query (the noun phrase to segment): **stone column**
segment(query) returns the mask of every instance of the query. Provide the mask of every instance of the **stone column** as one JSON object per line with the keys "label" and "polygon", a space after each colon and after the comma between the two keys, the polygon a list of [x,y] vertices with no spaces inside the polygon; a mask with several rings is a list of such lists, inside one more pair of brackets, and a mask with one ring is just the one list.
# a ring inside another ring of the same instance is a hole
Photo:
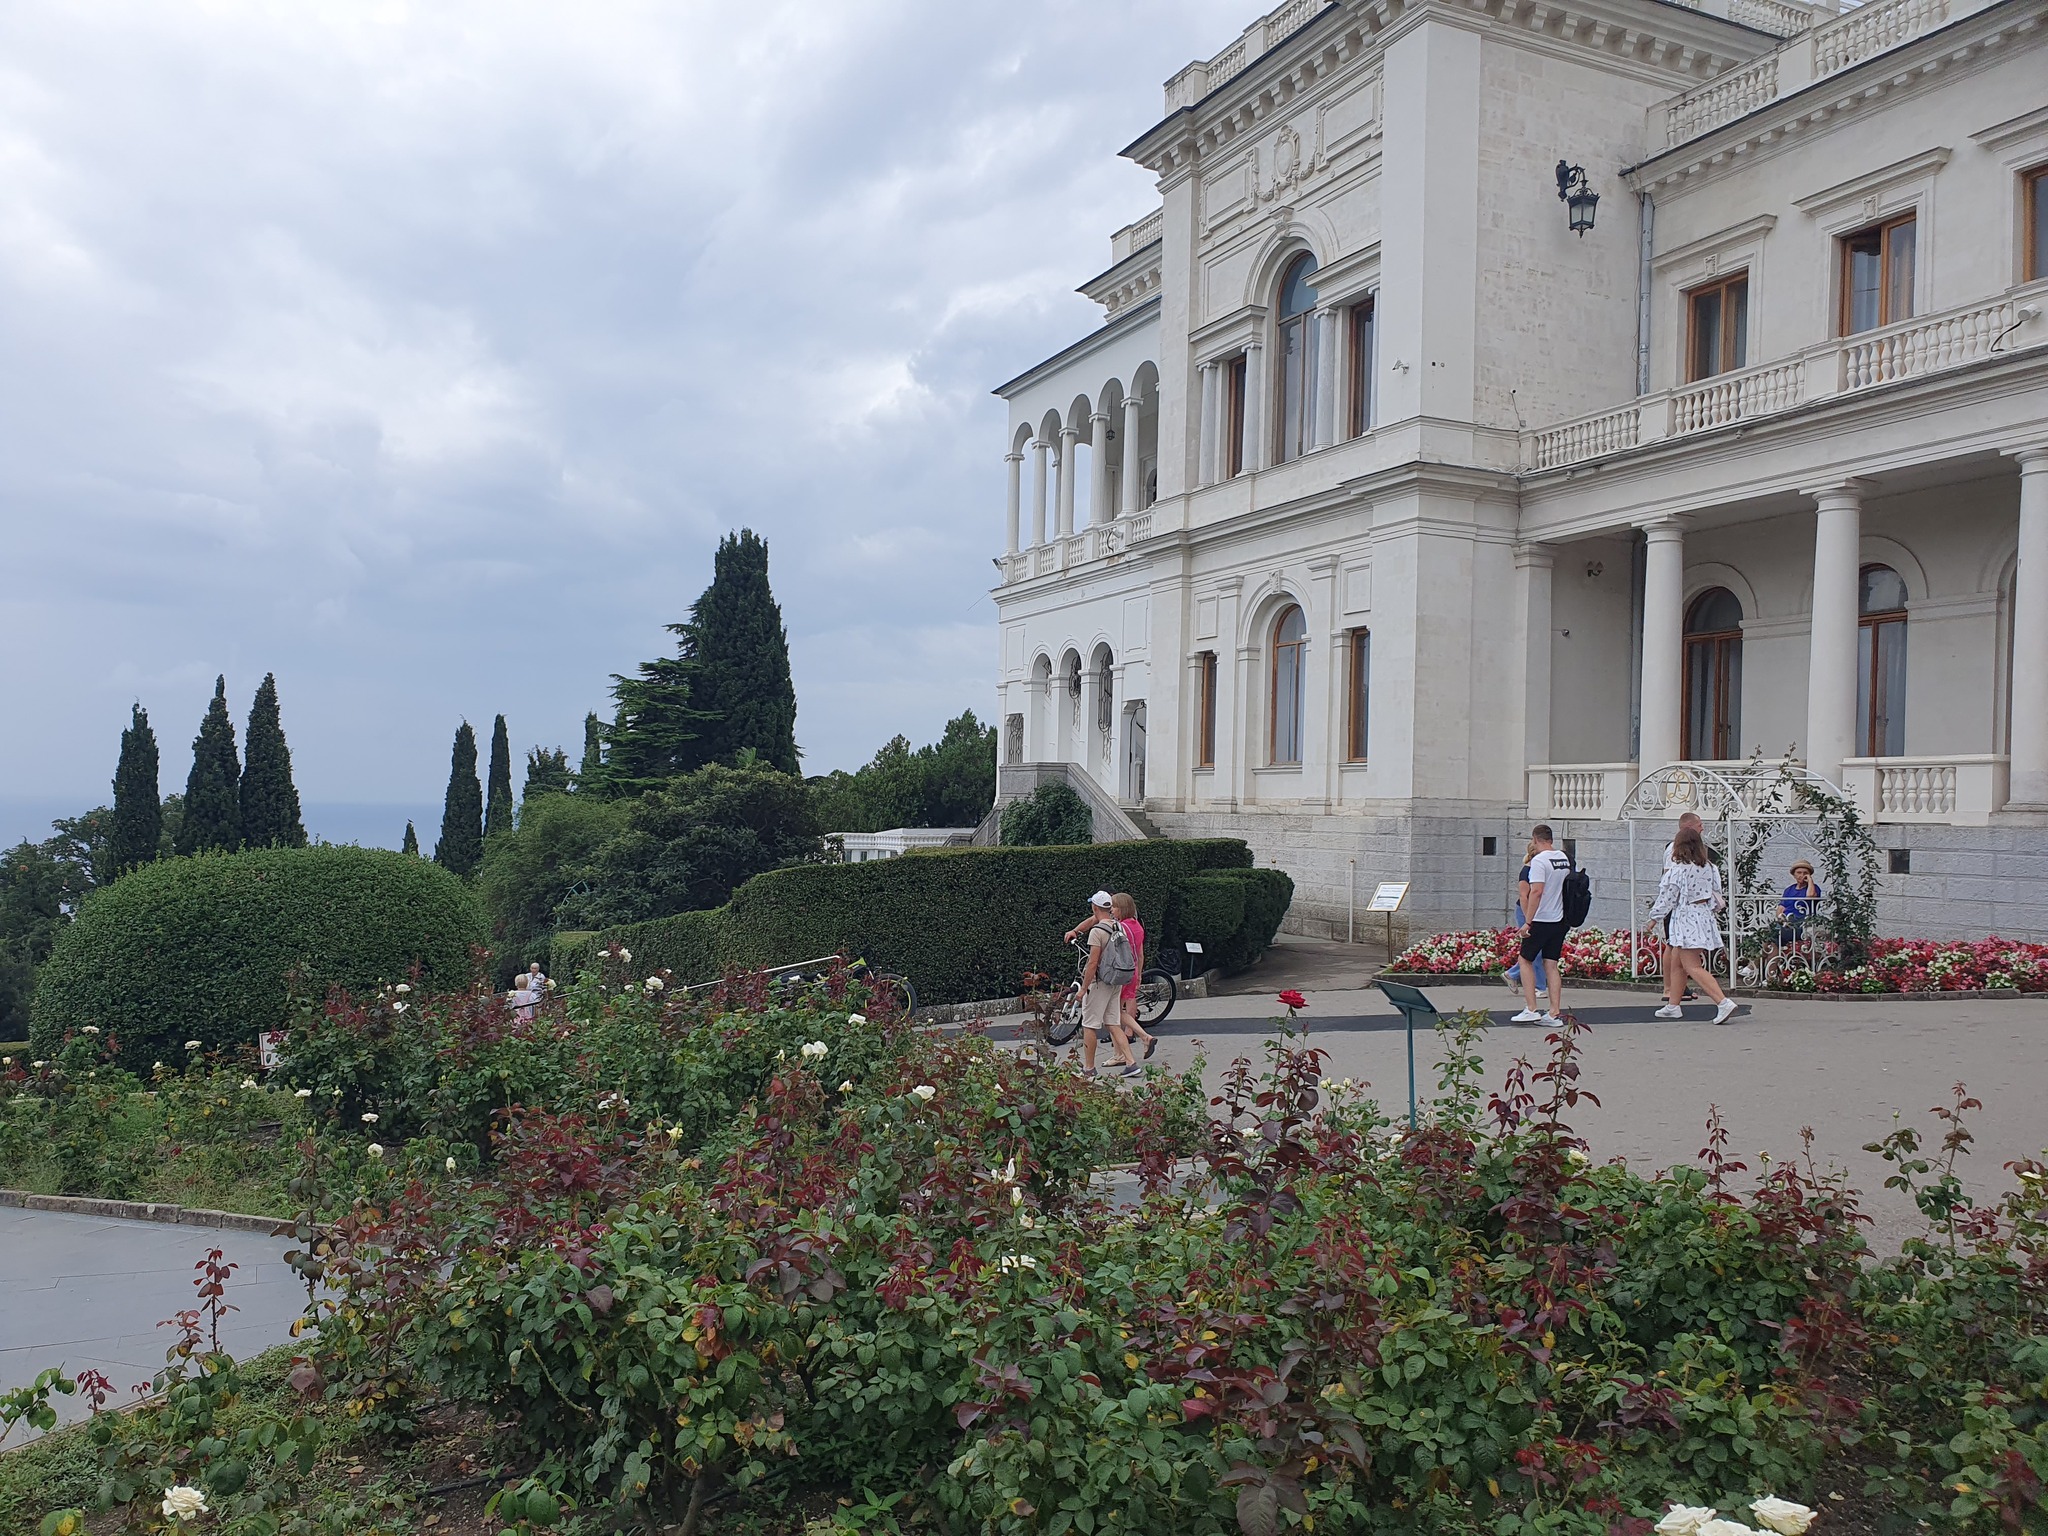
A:
{"label": "stone column", "polygon": [[1007,488],[1006,511],[1006,553],[1014,555],[1019,551],[1020,544],[1022,495],[1022,467],[1024,456],[1019,450],[1005,455]]}
{"label": "stone column", "polygon": [[1543,545],[1518,545],[1514,553],[1523,651],[1522,726],[1521,735],[1525,768],[1550,762],[1553,550]]}
{"label": "stone column", "polygon": [[1037,762],[1046,760],[1047,750],[1046,734],[1049,723],[1047,715],[1049,684],[1049,678],[1042,678],[1034,671],[1027,679],[1024,686],[1025,701],[1024,722],[1024,761]]}
{"label": "stone column", "polygon": [[2032,447],[2014,452],[2021,471],[2018,554],[2012,620],[2012,654],[2009,804],[2048,808],[2048,667],[2042,664],[2048,657],[2048,447]]}
{"label": "stone column", "polygon": [[1100,409],[1091,415],[1091,526],[1108,522],[1113,515],[1110,500],[1109,415]]}
{"label": "stone column", "polygon": [[1197,458],[1198,465],[1197,484],[1206,487],[1217,480],[1218,444],[1218,370],[1214,362],[1200,364],[1199,372],[1201,393]]}
{"label": "stone column", "polygon": [[1313,442],[1317,448],[1329,446],[1337,441],[1336,381],[1339,352],[1339,316],[1335,309],[1326,307],[1317,311],[1315,318],[1316,339]]}
{"label": "stone column", "polygon": [[1100,781],[1097,719],[1101,695],[1101,682],[1099,670],[1092,662],[1084,662],[1081,678],[1080,726],[1074,746],[1073,760],[1090,776]]}
{"label": "stone column", "polygon": [[1242,462],[1247,472],[1266,468],[1268,449],[1265,406],[1269,391],[1266,374],[1265,351],[1262,344],[1253,341],[1245,347],[1245,392],[1243,429]]}
{"label": "stone column", "polygon": [[1034,438],[1031,444],[1034,465],[1032,497],[1032,546],[1040,546],[1046,542],[1047,527],[1049,463],[1050,444],[1042,439]]}
{"label": "stone column", "polygon": [[1683,604],[1684,522],[1669,518],[1646,527],[1645,589],[1641,670],[1641,716],[1638,771],[1645,775],[1679,759],[1682,748],[1683,662]]}
{"label": "stone column", "polygon": [[1075,488],[1077,465],[1076,445],[1079,439],[1078,429],[1069,425],[1063,427],[1060,433],[1059,475],[1057,508],[1058,532],[1063,537],[1073,533],[1075,525]]}
{"label": "stone column", "polygon": [[1128,394],[1123,401],[1123,427],[1122,470],[1120,480],[1120,512],[1126,515],[1142,509],[1144,501],[1139,443],[1139,431],[1142,397]]}
{"label": "stone column", "polygon": [[1844,759],[1858,755],[1855,742],[1860,569],[1860,523],[1862,482],[1853,480],[1814,493],[1817,503],[1805,759],[1811,772],[1840,785]]}

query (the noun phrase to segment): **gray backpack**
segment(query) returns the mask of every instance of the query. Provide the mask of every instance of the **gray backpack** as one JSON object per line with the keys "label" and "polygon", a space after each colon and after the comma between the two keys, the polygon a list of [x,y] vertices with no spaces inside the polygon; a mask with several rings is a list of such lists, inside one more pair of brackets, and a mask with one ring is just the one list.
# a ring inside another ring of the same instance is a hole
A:
{"label": "gray backpack", "polygon": [[1120,989],[1135,978],[1138,969],[1137,960],[1127,931],[1120,920],[1112,919],[1108,925],[1109,938],[1098,961],[1096,979],[1100,982]]}

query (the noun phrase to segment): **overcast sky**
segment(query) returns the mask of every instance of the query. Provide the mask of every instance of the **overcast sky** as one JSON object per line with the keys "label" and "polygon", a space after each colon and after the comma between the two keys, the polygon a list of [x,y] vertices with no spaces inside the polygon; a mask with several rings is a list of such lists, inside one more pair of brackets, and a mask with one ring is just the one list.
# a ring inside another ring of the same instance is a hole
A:
{"label": "overcast sky", "polygon": [[225,671],[239,726],[264,671],[277,673],[298,781],[315,833],[394,842],[386,804],[436,816],[454,726],[507,714],[515,746],[576,744],[611,675],[656,652],[707,579],[715,539],[741,525],[763,533],[792,645],[807,771],[856,766],[898,730],[922,742],[964,706],[989,715],[995,662],[989,557],[1001,547],[1003,418],[987,390],[1101,321],[1073,286],[1108,264],[1107,235],[1157,203],[1150,176],[1114,153],[1157,119],[1165,76],[1228,43],[1257,8],[1240,0],[814,0],[408,4],[15,0],[0,9],[0,742],[0,837],[42,832],[31,820],[104,801],[131,700],[148,707],[164,751],[164,791],[180,790],[213,676]]}

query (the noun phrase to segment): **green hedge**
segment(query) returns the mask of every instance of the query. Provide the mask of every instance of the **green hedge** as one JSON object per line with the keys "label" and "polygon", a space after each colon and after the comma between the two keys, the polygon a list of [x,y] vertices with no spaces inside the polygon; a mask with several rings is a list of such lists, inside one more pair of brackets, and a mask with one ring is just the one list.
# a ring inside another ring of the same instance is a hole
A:
{"label": "green hedge", "polygon": [[482,920],[470,892],[449,872],[420,858],[382,850],[323,846],[172,859],[147,865],[89,896],[42,969],[32,1011],[31,1037],[36,1051],[47,1054],[66,1031],[91,1024],[119,1037],[124,1064],[145,1072],[155,1059],[183,1062],[182,1042],[197,1038],[209,1047],[253,1045],[258,1031],[287,1023],[287,974],[296,970],[313,989],[336,983],[363,989],[402,979],[417,961],[430,982],[446,989],[464,985],[471,974],[471,946],[483,942]]}
{"label": "green hedge", "polygon": [[[617,941],[632,951],[635,971],[668,968],[684,983],[713,979],[728,965],[761,967],[842,951],[910,977],[924,1003],[968,1001],[1011,994],[1029,969],[1067,976],[1075,961],[1059,936],[1087,913],[1087,898],[1098,887],[1132,892],[1154,952],[1182,937],[1183,890],[1222,871],[1241,891],[1240,922],[1227,933],[1188,933],[1240,965],[1262,952],[1277,926],[1291,882],[1277,871],[1251,869],[1247,846],[1235,839],[1136,842],[1069,847],[943,849],[866,863],[801,866],[764,873],[738,888],[728,906],[556,941],[552,965],[564,980],[588,965],[597,944]],[[1205,924],[1215,921],[1216,902],[1200,889],[1194,909]]]}

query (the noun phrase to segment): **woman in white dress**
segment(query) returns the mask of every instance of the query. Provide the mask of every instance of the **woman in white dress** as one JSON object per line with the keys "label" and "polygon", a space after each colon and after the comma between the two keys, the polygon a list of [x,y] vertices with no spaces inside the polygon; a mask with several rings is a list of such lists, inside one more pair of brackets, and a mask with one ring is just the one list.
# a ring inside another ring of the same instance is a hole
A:
{"label": "woman in white dress", "polygon": [[[1715,914],[1725,907],[1720,874],[1708,856],[1701,831],[1696,827],[1682,826],[1674,840],[1651,912],[1652,920],[1669,915],[1668,941],[1664,956],[1668,980],[1684,974],[1717,1005],[1714,1024],[1726,1024],[1737,1006],[1720,989],[1704,956],[1720,947],[1721,937]],[[1661,1018],[1682,1018],[1682,1008],[1669,1001],[1655,1012]]]}

